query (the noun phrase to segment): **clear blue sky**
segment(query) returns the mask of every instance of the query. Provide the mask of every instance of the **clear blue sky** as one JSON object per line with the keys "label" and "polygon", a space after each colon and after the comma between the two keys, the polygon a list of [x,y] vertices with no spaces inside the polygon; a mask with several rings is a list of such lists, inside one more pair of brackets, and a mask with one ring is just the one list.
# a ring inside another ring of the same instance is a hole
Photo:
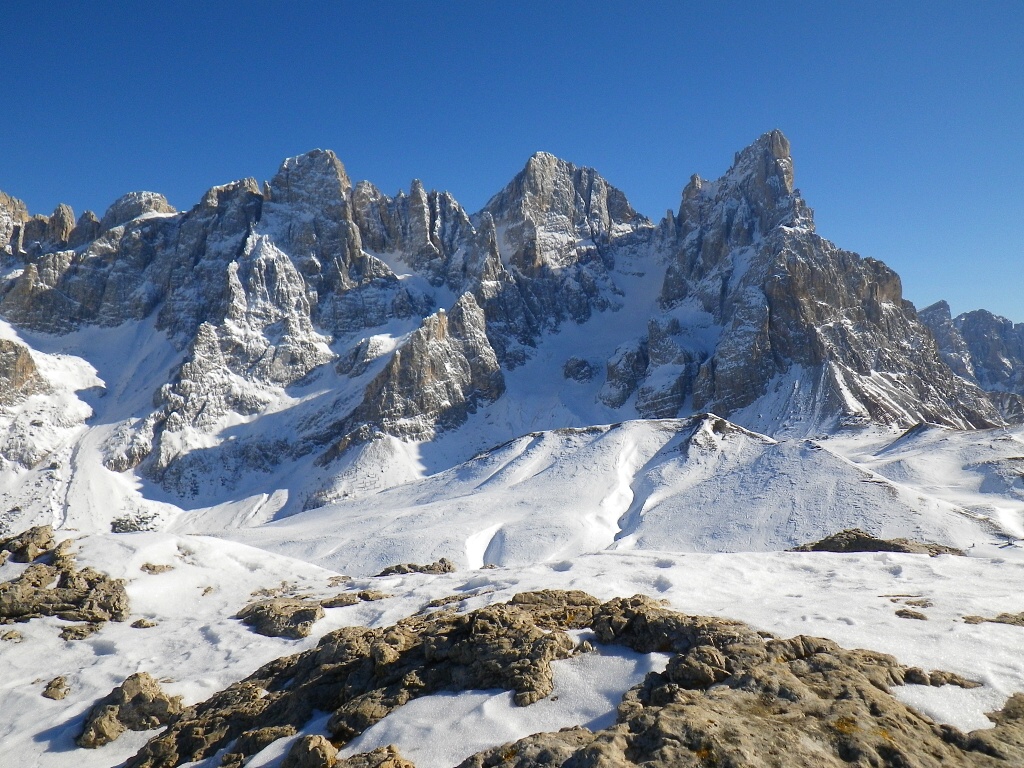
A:
{"label": "clear blue sky", "polygon": [[61,201],[100,212],[119,195],[138,188],[163,192],[178,208],[188,208],[209,186],[246,176],[269,179],[283,158],[318,147],[335,149],[355,179],[367,178],[392,194],[417,176],[430,188],[446,189],[474,212],[540,149],[597,169],[653,219],[678,206],[681,189],[692,172],[714,178],[727,168],[735,152],[769,129],[780,127],[792,141],[798,185],[816,214],[819,232],[845,248],[886,261],[902,275],[906,296],[920,306],[947,297],[956,312],[982,307],[1024,322],[1024,2],[824,2],[804,3],[446,2],[53,3],[43,6],[6,0],[0,8],[5,99],[0,128],[0,189],[25,200],[33,212],[48,213]]}

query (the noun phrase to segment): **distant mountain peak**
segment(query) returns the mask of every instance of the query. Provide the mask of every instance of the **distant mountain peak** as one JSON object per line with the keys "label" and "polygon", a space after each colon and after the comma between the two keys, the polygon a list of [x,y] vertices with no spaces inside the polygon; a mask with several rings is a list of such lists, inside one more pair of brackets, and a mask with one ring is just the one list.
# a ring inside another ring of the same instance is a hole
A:
{"label": "distant mountain peak", "polygon": [[271,184],[275,201],[284,202],[292,202],[294,198],[316,193],[318,189],[323,193],[340,196],[346,195],[353,187],[343,164],[334,152],[330,150],[314,149],[304,154],[289,158],[283,161]]}

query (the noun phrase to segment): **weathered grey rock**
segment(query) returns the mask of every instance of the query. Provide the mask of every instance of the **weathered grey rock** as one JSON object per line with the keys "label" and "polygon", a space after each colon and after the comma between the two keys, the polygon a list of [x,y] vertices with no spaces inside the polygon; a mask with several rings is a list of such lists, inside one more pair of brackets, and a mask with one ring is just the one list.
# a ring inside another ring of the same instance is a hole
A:
{"label": "weathered grey rock", "polygon": [[162,691],[158,682],[146,672],[132,674],[92,708],[86,719],[83,731],[76,739],[77,745],[87,748],[96,748],[115,740],[126,730],[144,731],[166,725],[176,720],[184,711],[180,696],[169,697]]}
{"label": "weathered grey rock", "polygon": [[63,700],[71,692],[66,677],[62,676],[58,676],[48,682],[41,696],[55,700]]}
{"label": "weathered grey rock", "polygon": [[653,674],[623,697],[616,725],[595,733],[583,728],[536,735],[485,751],[466,760],[460,768],[532,768],[536,766],[605,766],[609,768],[728,765],[789,767],[866,765],[889,766],[1010,766],[1020,759],[1024,745],[1024,708],[1014,696],[1002,711],[989,716],[998,726],[966,735],[947,726],[939,726],[889,695],[891,685],[913,684],[972,683],[899,665],[890,655],[843,649],[828,640],[801,636],[785,640],[766,638],[737,622],[676,614],[643,597],[613,600],[601,607],[594,620],[594,629],[606,641],[623,643],[638,650],[658,648],[676,653],[663,674]]}
{"label": "weathered grey rock", "polygon": [[1017,626],[1024,627],[1024,613],[1014,614],[1003,612],[994,617],[987,618],[974,615],[964,617],[965,622],[971,624],[976,624],[986,622],[1006,624],[1013,626]]}
{"label": "weathered grey rock", "polygon": [[66,246],[75,227],[76,223],[73,209],[65,204],[59,204],[47,222],[46,236],[48,241],[58,246]]}
{"label": "weathered grey rock", "polygon": [[597,373],[597,369],[588,361],[577,357],[572,357],[567,360],[563,366],[563,375],[566,379],[570,379],[579,382],[591,381]]}
{"label": "weathered grey rock", "polygon": [[929,542],[917,542],[903,538],[891,539],[880,539],[858,528],[853,528],[836,533],[819,541],[801,545],[790,550],[797,552],[813,552],[817,551],[834,552],[899,552],[935,556],[943,554],[964,556],[964,552],[956,548]]}
{"label": "weathered grey rock", "polygon": [[500,192],[487,203],[483,210],[492,216],[496,225],[505,231],[498,245],[509,262],[524,274],[537,274],[543,267],[564,268],[588,257],[578,244],[579,239],[601,240],[612,234],[616,228],[626,228],[647,222],[630,205],[622,192],[609,184],[593,168],[579,168],[548,153],[538,152],[531,157],[523,170]]}
{"label": "weathered grey rock", "polygon": [[17,254],[21,249],[20,239],[21,227],[30,217],[24,202],[5,193],[0,190],[0,259],[5,254]]}
{"label": "weathered grey rock", "polygon": [[993,400],[1007,419],[1020,422],[1024,416],[1021,397],[1024,393],[1024,323],[1018,324],[984,310],[969,311],[952,319],[949,306],[944,300],[920,311],[919,316],[933,332],[944,359],[956,373],[994,395]]}
{"label": "weathered grey rock", "polygon": [[[659,248],[672,254],[661,295],[665,307],[695,306],[707,314],[721,330],[711,350],[703,340],[690,346],[694,364],[673,383],[679,392],[692,391],[693,408],[711,410],[727,417],[771,394],[770,383],[794,374],[799,392],[780,404],[784,415],[764,424],[755,417],[743,425],[772,433],[793,420],[809,429],[871,421],[908,426],[923,420],[962,428],[991,426],[1003,422],[1000,415],[979,389],[954,374],[942,360],[935,344],[909,303],[904,301],[898,276],[879,262],[838,249],[815,233],[812,215],[795,188],[788,140],[775,130],[738,154],[732,168],[715,183],[695,178],[686,187],[678,214],[660,223],[656,236]],[[646,376],[659,378],[655,367]]]}
{"label": "weathered grey rock", "polygon": [[929,329],[933,333],[943,360],[958,376],[977,382],[969,348],[953,321],[949,304],[943,300],[918,311],[918,317]]}
{"label": "weathered grey rock", "polygon": [[[413,698],[438,691],[474,688],[501,688],[514,691],[516,703],[523,706],[549,695],[553,687],[550,661],[572,655],[575,643],[561,630],[545,631],[533,619],[534,614],[560,610],[582,602],[577,595],[552,592],[532,600],[521,597],[521,604],[492,606],[466,614],[438,614],[410,617],[389,628],[346,627],[325,635],[315,649],[271,663],[203,703],[150,742],[127,764],[132,768],[168,768],[212,755],[248,731],[289,724],[299,730],[316,710],[334,712],[328,726],[335,743],[345,743],[394,709]],[[351,765],[377,765],[357,762]]]}
{"label": "weathered grey rock", "polygon": [[504,391],[504,378],[495,354],[488,341],[484,315],[471,294],[465,293],[449,312],[440,311],[424,320],[423,324],[394,355],[382,372],[370,382],[362,402],[347,419],[348,432],[363,424],[377,425],[385,432],[403,437],[422,438],[432,436],[436,430],[460,426],[478,406],[496,400]]}
{"label": "weathered grey rock", "polygon": [[901,618],[919,620],[928,620],[928,616],[922,612],[907,608],[903,608],[895,610],[895,615]]}
{"label": "weathered grey rock", "polygon": [[614,408],[621,407],[636,390],[647,371],[649,364],[646,341],[642,340],[635,340],[621,345],[607,363],[606,380],[599,394],[599,399],[607,405]]}
{"label": "weathered grey rock", "polygon": [[348,758],[338,760],[334,765],[338,768],[415,768],[414,764],[403,757],[394,745],[388,745],[365,753],[354,755]]}
{"label": "weathered grey rock", "polygon": [[309,635],[314,623],[324,617],[324,611],[319,603],[304,600],[287,598],[276,598],[252,603],[241,610],[236,616],[258,633],[268,636],[298,639]]}
{"label": "weathered grey rock", "polygon": [[362,601],[376,601],[389,598],[392,596],[391,595],[377,590],[363,590],[357,593],[358,598]]}
{"label": "weathered grey rock", "polygon": [[[164,733],[151,740],[127,765],[167,768],[207,757],[232,742],[229,764],[235,766],[266,744],[298,729],[318,710],[335,712],[329,724],[335,743],[344,743],[410,699],[439,690],[484,687],[511,687],[523,705],[550,693],[550,661],[573,652],[562,629],[590,625],[601,642],[622,644],[640,652],[665,651],[674,654],[664,673],[653,673],[624,696],[615,725],[595,733],[583,728],[533,736],[474,755],[462,764],[467,768],[555,766],[761,766],[804,766],[885,765],[1010,767],[1024,756],[1024,695],[1013,696],[1001,711],[990,715],[996,727],[967,734],[934,723],[892,697],[890,687],[904,684],[977,685],[954,674],[902,666],[891,656],[863,650],[847,650],[826,639],[800,636],[780,641],[729,619],[680,615],[646,597],[618,598],[602,604],[585,593],[549,591],[517,595],[510,604],[493,606],[462,615],[446,613],[410,618],[386,629],[342,628],[324,637],[316,649],[276,661],[187,712]],[[390,747],[338,761],[334,745],[321,737],[306,736],[295,743],[284,765],[407,768],[408,764]]]}
{"label": "weathered grey rock", "polygon": [[176,210],[163,195],[154,192],[140,191],[128,193],[117,200],[108,208],[101,220],[99,230],[101,234],[147,214],[175,214]]}
{"label": "weathered grey rock", "polygon": [[347,607],[356,604],[362,601],[357,594],[351,593],[343,593],[319,602],[324,609],[343,607]]}
{"label": "weathered grey rock", "polygon": [[82,624],[74,624],[63,628],[59,634],[61,639],[67,641],[72,641],[85,639],[94,634],[102,628],[102,622],[89,622]]}
{"label": "weathered grey rock", "polygon": [[70,248],[78,248],[94,241],[100,236],[101,224],[99,219],[93,211],[86,210],[78,219],[68,237],[67,246]]}
{"label": "weathered grey rock", "polygon": [[26,346],[7,339],[0,339],[0,406],[13,404],[32,394],[42,392],[47,389],[46,383],[37,368],[30,352]]}
{"label": "weathered grey rock", "polygon": [[380,577],[393,575],[414,573],[437,574],[451,573],[456,570],[455,564],[447,558],[442,558],[436,562],[424,565],[413,563],[396,564],[388,567],[376,575]]}
{"label": "weathered grey rock", "polygon": [[170,564],[156,564],[148,562],[140,566],[140,570],[151,575],[155,575],[168,572],[174,570],[175,566]]}

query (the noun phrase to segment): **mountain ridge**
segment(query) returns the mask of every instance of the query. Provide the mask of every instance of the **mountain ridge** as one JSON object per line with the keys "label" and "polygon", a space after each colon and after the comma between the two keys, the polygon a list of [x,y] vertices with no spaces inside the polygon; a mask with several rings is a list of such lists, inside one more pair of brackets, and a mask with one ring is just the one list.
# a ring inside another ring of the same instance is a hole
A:
{"label": "mountain ridge", "polygon": [[[14,325],[9,334],[104,335],[127,323],[153,323],[178,358],[167,379],[150,381],[152,407],[113,415],[100,443],[106,470],[145,477],[181,500],[225,465],[271,482],[276,468],[313,457],[321,471],[306,498],[330,498],[332,466],[346,451],[387,434],[419,445],[450,432],[474,436],[446,462],[454,462],[528,431],[713,411],[751,430],[775,436],[807,436],[871,424],[901,429],[925,421],[961,428],[986,428],[1024,417],[1013,393],[987,378],[965,376],[903,296],[899,277],[883,264],[839,249],[815,233],[813,214],[797,190],[789,141],[773,130],[736,154],[731,168],[716,181],[690,178],[677,209],[655,224],[633,210],[625,196],[594,171],[540,152],[475,214],[468,214],[448,192],[427,191],[419,181],[392,198],[364,180],[353,184],[335,153],[320,149],[286,160],[270,182],[247,179],[212,187],[191,210],[177,212],[157,193],[128,193],[98,218],[60,208],[52,217],[32,217],[14,197],[0,196],[0,234],[5,237],[0,315]],[[272,427],[283,413],[293,414],[287,429]],[[42,447],[9,454],[47,455]]]}

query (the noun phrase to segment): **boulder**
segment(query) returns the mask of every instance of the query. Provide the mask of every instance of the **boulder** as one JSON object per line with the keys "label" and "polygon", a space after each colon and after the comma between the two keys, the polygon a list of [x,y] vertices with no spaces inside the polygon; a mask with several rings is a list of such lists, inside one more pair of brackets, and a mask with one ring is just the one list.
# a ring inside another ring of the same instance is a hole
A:
{"label": "boulder", "polygon": [[251,603],[241,610],[236,616],[258,633],[267,636],[297,639],[308,636],[314,623],[324,617],[324,610],[319,603],[294,598],[275,598]]}
{"label": "boulder", "polygon": [[133,674],[94,705],[86,719],[83,731],[75,741],[80,747],[96,748],[115,740],[127,729],[139,731],[152,729],[173,722],[183,711],[181,696],[168,696],[162,691],[158,682],[146,672]]}

